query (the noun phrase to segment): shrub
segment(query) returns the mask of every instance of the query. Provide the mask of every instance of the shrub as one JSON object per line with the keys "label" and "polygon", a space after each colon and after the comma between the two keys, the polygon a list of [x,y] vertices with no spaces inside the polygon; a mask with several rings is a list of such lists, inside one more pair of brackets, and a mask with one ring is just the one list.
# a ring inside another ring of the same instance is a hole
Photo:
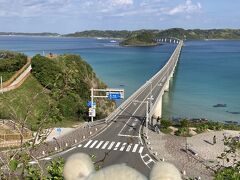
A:
{"label": "shrub", "polygon": [[171,125],[172,127],[172,121],[168,120],[161,120],[161,127],[166,128],[170,127]]}
{"label": "shrub", "polygon": [[189,123],[190,124],[188,120],[186,119],[184,119],[180,121],[180,126],[183,127],[189,127]]}
{"label": "shrub", "polygon": [[189,131],[190,133],[189,128],[183,127],[179,128],[175,133],[175,135],[179,136],[183,136],[186,137],[190,136],[190,135]]}
{"label": "shrub", "polygon": [[208,125],[206,124],[201,124],[197,126],[196,125],[196,130],[194,130],[198,133],[201,133],[206,131],[208,129]]}

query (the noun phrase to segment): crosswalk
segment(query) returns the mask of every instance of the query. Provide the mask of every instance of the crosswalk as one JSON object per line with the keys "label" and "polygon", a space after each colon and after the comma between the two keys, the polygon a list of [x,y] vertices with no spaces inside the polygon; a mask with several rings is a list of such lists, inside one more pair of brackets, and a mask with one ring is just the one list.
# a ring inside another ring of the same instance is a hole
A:
{"label": "crosswalk", "polygon": [[78,147],[86,148],[93,149],[91,148],[98,149],[107,150],[111,150],[123,152],[127,152],[140,153],[140,155],[143,151],[144,147],[139,144],[135,144],[123,142],[105,141],[94,140],[90,140],[83,144],[79,144]]}

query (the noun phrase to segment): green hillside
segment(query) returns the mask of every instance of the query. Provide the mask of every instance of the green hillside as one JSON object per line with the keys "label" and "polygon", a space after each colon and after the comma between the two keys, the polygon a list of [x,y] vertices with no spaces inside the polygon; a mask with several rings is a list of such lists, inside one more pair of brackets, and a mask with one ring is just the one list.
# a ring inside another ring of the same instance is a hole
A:
{"label": "green hillside", "polygon": [[154,46],[159,44],[155,41],[154,40],[155,37],[153,33],[149,32],[139,32],[137,33],[133,33],[130,35],[124,40],[120,43],[120,45],[125,46]]}
{"label": "green hillside", "polygon": [[[27,120],[29,127],[35,130],[41,118],[53,107],[56,113],[49,113],[53,116],[57,116],[61,121],[57,125],[62,126],[71,125],[81,121],[89,121],[88,110],[86,103],[90,98],[90,87],[99,88],[106,88],[106,85],[97,78],[90,65],[83,61],[80,56],[74,55],[62,55],[54,59],[50,59],[39,55],[37,55],[32,58],[32,74],[23,84],[20,88],[0,95],[0,118],[9,119],[16,119],[24,117],[28,112],[31,107],[31,112]],[[100,119],[106,116],[115,109],[115,102],[105,99],[97,99],[97,119]],[[49,126],[57,126],[53,123],[50,123]],[[50,120],[55,117],[48,117]]]}
{"label": "green hillside", "polygon": [[74,33],[65,35],[63,36],[72,37],[97,37],[116,38],[120,38],[127,39],[131,37],[135,36],[138,34],[145,33],[149,33],[153,36],[157,38],[166,37],[175,37],[181,39],[186,39],[191,40],[200,39],[198,40],[205,39],[240,39],[240,29],[190,29],[174,28],[170,28],[172,29],[160,30],[145,30],[127,31],[121,30],[123,31],[107,31],[95,30],[79,32]]}

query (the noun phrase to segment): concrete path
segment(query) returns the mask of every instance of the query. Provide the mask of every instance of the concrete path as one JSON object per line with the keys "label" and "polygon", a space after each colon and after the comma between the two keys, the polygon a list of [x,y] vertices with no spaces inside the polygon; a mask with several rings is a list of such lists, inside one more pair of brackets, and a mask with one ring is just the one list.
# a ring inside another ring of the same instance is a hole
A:
{"label": "concrete path", "polygon": [[9,86],[2,89],[0,89],[0,91],[1,93],[16,89],[17,88],[24,82],[26,78],[30,73],[32,69],[31,65],[29,65],[29,67],[17,78],[12,82]]}
{"label": "concrete path", "polygon": [[[158,154],[154,156],[159,160],[165,159],[164,160],[164,161],[169,162],[173,164],[184,174],[185,174],[185,177],[192,177],[190,178],[197,177],[201,177],[201,179],[207,180],[212,179],[212,172],[206,169],[204,165],[197,160],[191,155],[185,152],[184,150],[186,146],[186,143],[189,143],[189,138],[182,137],[178,137],[173,135],[167,135],[162,133],[158,134],[150,130],[149,129],[148,138],[150,138],[146,141],[149,143],[148,148],[152,149],[149,151],[153,154]],[[198,136],[194,138],[198,139]],[[191,142],[194,141],[193,139]]]}

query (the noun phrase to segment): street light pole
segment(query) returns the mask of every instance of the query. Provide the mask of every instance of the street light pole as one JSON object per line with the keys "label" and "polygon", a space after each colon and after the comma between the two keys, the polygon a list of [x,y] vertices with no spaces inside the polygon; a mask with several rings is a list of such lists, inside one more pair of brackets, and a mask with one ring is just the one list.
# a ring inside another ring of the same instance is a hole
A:
{"label": "street light pole", "polygon": [[[149,111],[150,115],[151,115],[152,107],[153,102],[152,104],[153,99],[152,90],[153,90],[152,87],[152,81],[148,81],[150,84],[150,89],[151,87],[150,92],[150,97],[148,99],[150,104],[149,105]],[[150,117],[151,120],[151,116]]]}
{"label": "street light pole", "polygon": [[3,84],[2,86],[3,82],[2,75],[0,79],[1,87],[1,92],[3,95]]}
{"label": "street light pole", "polygon": [[148,128],[149,116],[148,105],[149,107],[148,103],[150,102],[146,101],[145,100],[146,104],[146,134],[148,137]]}

